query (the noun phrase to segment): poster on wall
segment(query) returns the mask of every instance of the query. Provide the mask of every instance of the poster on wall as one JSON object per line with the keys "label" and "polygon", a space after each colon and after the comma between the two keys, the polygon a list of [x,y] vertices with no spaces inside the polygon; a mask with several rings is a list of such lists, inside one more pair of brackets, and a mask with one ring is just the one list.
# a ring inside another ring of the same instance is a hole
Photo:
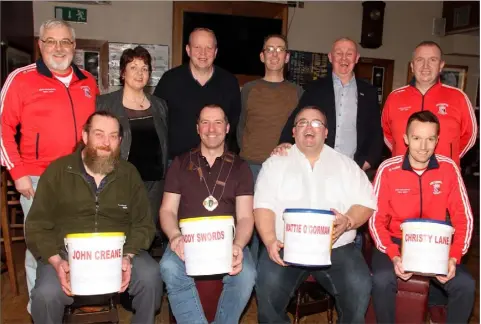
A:
{"label": "poster on wall", "polygon": [[86,51],[84,53],[84,62],[85,66],[84,69],[93,75],[97,82],[98,85],[99,83],[99,60],[100,52]]}
{"label": "poster on wall", "polygon": [[374,66],[372,70],[372,84],[377,88],[378,102],[381,107],[382,107],[383,99],[384,91],[383,93],[384,87],[384,80],[385,68],[383,67]]}
{"label": "poster on wall", "polygon": [[77,49],[75,52],[73,60],[74,64],[78,66],[79,68],[84,69],[85,67],[84,60],[85,62],[84,55],[84,51],[82,50]]}
{"label": "poster on wall", "polygon": [[168,70],[169,62],[169,49],[167,45],[152,45],[129,43],[109,43],[109,86],[120,86],[120,58],[124,49],[133,48],[140,45],[147,49],[152,57],[152,74],[147,86],[155,87],[162,76],[164,72]]}
{"label": "poster on wall", "polygon": [[100,53],[96,51],[91,51],[81,50],[77,49],[75,53],[73,61],[78,67],[87,71],[92,74],[92,76],[96,79],[98,86],[99,84],[100,67],[99,62]]}
{"label": "poster on wall", "polygon": [[290,50],[290,59],[288,65],[288,80],[299,85],[303,86],[309,82],[320,78],[326,76],[328,72],[328,65],[329,63],[327,54]]}

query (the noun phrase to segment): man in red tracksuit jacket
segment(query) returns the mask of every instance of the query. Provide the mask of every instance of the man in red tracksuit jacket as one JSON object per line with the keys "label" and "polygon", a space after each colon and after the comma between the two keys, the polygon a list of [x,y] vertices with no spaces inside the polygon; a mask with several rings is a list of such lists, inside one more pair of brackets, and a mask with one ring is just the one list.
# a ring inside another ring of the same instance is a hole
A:
{"label": "man in red tracksuit jacket", "polygon": [[374,188],[378,201],[378,208],[369,221],[370,232],[377,248],[373,250],[372,263],[373,282],[372,297],[378,323],[395,323],[395,305],[397,286],[396,276],[408,281],[412,274],[404,271],[400,255],[401,232],[400,225],[406,219],[419,218],[445,221],[448,212],[455,231],[450,250],[447,276],[438,275],[430,281],[442,289],[448,294],[447,323],[467,323],[474,303],[475,281],[461,263],[462,256],[468,251],[473,231],[473,217],[466,190],[458,168],[452,159],[441,155],[434,154],[440,131],[440,121],[431,111],[423,111],[412,114],[409,118],[404,139],[408,147],[408,153],[385,160],[378,169],[374,182]]}
{"label": "man in red tracksuit jacket", "polygon": [[382,112],[382,125],[385,142],[392,152],[392,156],[402,155],[406,149],[403,139],[404,131],[407,119],[414,112],[427,110],[433,112],[439,119],[441,126],[441,132],[436,150],[436,153],[452,158],[460,167],[460,160],[475,143],[477,135],[477,123],[473,108],[466,94],[460,89],[443,84],[439,80],[440,73],[444,65],[441,48],[434,42],[426,41],[419,44],[414,51],[411,67],[415,78],[410,84],[393,91],[388,97]]}
{"label": "man in red tracksuit jacket", "polygon": [[[68,23],[58,20],[50,20],[43,23],[40,28],[38,43],[42,58],[35,63],[15,70],[8,77],[3,87],[0,97],[0,159],[2,166],[6,167],[15,183],[15,187],[21,194],[20,202],[26,219],[32,203],[39,177],[51,162],[58,158],[72,153],[82,134],[82,128],[89,115],[95,111],[95,100],[98,90],[95,80],[92,75],[72,64],[75,48],[75,32]],[[35,283],[36,273],[36,261],[31,253],[27,249],[25,262],[26,266],[27,283],[29,294]],[[18,124],[21,132],[19,148],[15,139]],[[26,309],[30,311],[30,302]]]}

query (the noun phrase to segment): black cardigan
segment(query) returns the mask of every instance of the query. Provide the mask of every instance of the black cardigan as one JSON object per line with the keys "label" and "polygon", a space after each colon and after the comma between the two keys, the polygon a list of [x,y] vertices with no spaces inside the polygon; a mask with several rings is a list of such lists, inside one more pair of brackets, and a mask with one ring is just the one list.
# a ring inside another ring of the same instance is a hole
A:
{"label": "black cardigan", "polygon": [[[373,86],[365,81],[356,78],[358,101],[357,121],[356,125],[357,133],[357,147],[354,157],[355,161],[361,168],[366,160],[372,168],[376,168],[381,158],[383,143],[383,136],[381,124],[381,114],[377,94],[377,89]],[[328,124],[328,135],[325,143],[334,149],[336,133],[336,112],[334,88],[332,74],[330,74],[323,78],[313,81],[307,85],[297,107],[292,113],[282,131],[279,143],[293,143],[292,130],[295,118],[300,109],[306,106],[312,105],[320,107],[325,111]]]}
{"label": "black cardigan", "polygon": [[[129,120],[123,105],[123,89],[106,94],[97,97],[96,102],[96,111],[102,110],[109,111],[118,117],[122,125],[123,131],[121,146],[121,157],[126,160],[128,159],[132,140]],[[154,121],[155,128],[158,135],[162,153],[163,161],[163,176],[165,176],[168,163],[167,130],[167,106],[164,100],[145,93],[146,96],[151,104],[151,109]]]}

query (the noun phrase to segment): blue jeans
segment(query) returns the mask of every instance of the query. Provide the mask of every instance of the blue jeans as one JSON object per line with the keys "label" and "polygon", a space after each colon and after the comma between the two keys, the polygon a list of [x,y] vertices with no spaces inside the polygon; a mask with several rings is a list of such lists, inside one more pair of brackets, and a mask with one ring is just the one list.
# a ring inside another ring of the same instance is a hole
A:
{"label": "blue jeans", "polygon": [[[316,280],[329,294],[335,298],[336,308],[338,315],[338,323],[364,323],[364,317],[369,303],[372,284],[369,269],[359,249],[352,243],[332,250],[331,257],[332,266],[321,268],[310,268],[291,266],[283,267],[270,260],[266,249],[262,247],[257,269],[258,275],[256,283],[256,293],[258,305],[258,323],[292,323],[286,313],[286,309],[297,288],[311,273]],[[281,257],[284,255],[281,250]]]}
{"label": "blue jeans", "polygon": [[[31,296],[31,292],[35,285],[37,268],[37,262],[35,258],[31,252],[27,248],[25,258],[25,265],[26,273],[27,285],[29,296]],[[28,214],[33,202],[32,198],[28,199],[22,195],[20,197],[20,202],[24,216],[24,224],[25,224]],[[32,182],[32,186],[35,192],[36,191],[40,176],[30,176]],[[27,311],[31,314],[31,298],[27,305]]]}
{"label": "blue jeans", "polygon": [[[259,256],[259,252],[260,248],[259,247],[261,243],[259,237],[255,228],[254,227],[253,234],[251,240],[249,244],[250,251],[254,261],[255,267],[257,267],[258,258]],[[249,163],[249,166],[253,176],[254,185],[255,184],[258,176],[263,165],[259,164]]]}
{"label": "blue jeans", "polygon": [[[204,324],[208,323],[204,313],[202,307],[195,284],[194,279],[186,274],[185,264],[168,246],[160,262],[160,271],[166,286],[170,305],[173,313],[178,324]],[[247,246],[243,251],[243,267],[241,272],[235,276],[231,276],[227,274],[223,277],[223,290],[219,300],[214,323],[223,324],[237,324],[246,305],[249,300],[255,283],[256,273],[252,258]]]}

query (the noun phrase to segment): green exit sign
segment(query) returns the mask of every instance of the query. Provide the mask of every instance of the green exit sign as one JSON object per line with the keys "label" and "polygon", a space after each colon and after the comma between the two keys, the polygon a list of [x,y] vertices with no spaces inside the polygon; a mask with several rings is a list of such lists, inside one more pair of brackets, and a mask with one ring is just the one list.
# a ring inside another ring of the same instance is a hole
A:
{"label": "green exit sign", "polygon": [[64,7],[55,6],[55,18],[70,22],[83,23],[87,23],[87,9],[82,8]]}

